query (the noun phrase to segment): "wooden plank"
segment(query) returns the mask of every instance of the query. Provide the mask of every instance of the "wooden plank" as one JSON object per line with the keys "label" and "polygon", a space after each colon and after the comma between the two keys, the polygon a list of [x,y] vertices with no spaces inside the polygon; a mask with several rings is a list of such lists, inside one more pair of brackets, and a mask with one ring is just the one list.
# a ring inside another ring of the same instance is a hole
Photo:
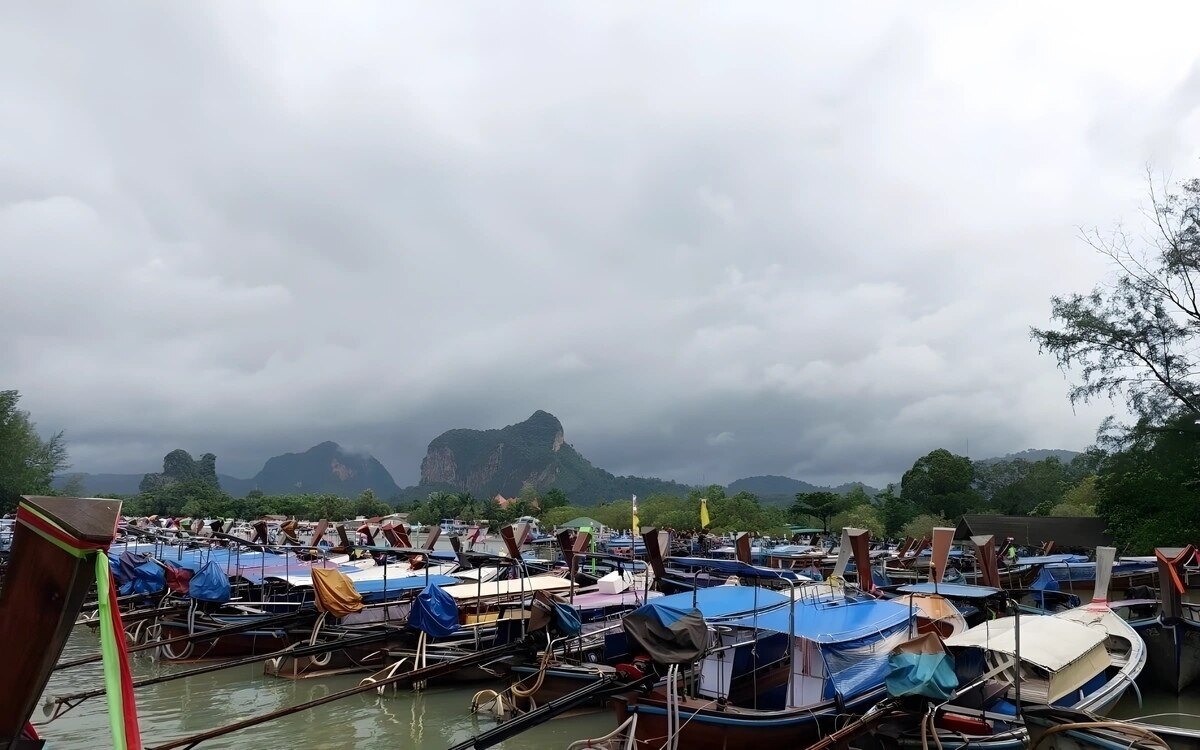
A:
{"label": "wooden plank", "polygon": [[104,543],[111,541],[114,535],[121,505],[121,500],[93,498],[58,497],[38,496],[25,496],[24,500],[36,510],[52,520],[75,537],[89,542]]}

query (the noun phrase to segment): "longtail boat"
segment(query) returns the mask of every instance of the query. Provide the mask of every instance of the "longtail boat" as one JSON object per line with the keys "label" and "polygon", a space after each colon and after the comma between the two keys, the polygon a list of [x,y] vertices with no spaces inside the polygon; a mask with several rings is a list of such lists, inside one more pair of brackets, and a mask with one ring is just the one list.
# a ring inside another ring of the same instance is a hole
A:
{"label": "longtail boat", "polygon": [[[1161,602],[1141,600],[1116,602],[1112,607],[1122,609],[1145,642],[1147,651],[1147,674],[1161,687],[1177,694],[1194,684],[1200,675],[1200,604],[1184,602],[1182,597],[1186,590],[1185,567],[1196,559],[1196,549],[1190,545],[1181,549],[1156,548],[1156,558],[1159,571],[1159,590]],[[1140,618],[1139,613],[1144,609],[1153,610],[1153,616]]]}
{"label": "longtail boat", "polygon": [[[883,698],[887,656],[892,647],[906,640],[910,626],[909,607],[868,596],[873,582],[868,574],[862,582],[866,596],[857,596],[844,581],[802,584],[790,594],[747,586],[719,586],[663,597],[629,614],[623,622],[634,651],[666,673],[666,680],[648,694],[615,701],[620,722],[637,715],[634,737],[640,742],[660,741],[664,737],[681,747],[705,749],[769,744],[783,746],[810,741],[831,730],[842,714],[864,711]],[[865,530],[847,530],[855,554],[859,570],[870,570]],[[636,664],[618,667],[629,672],[637,669]]]}
{"label": "longtail boat", "polygon": [[122,750],[139,750],[141,746],[129,677],[124,637],[105,550],[115,536],[121,502],[114,500],[30,496],[20,499],[3,590],[0,594],[0,642],[8,645],[4,680],[0,680],[0,746],[9,750],[36,750],[44,746],[29,721],[65,645],[90,587],[97,584],[100,605],[106,617],[101,627],[102,644],[112,656],[105,664],[113,745]]}

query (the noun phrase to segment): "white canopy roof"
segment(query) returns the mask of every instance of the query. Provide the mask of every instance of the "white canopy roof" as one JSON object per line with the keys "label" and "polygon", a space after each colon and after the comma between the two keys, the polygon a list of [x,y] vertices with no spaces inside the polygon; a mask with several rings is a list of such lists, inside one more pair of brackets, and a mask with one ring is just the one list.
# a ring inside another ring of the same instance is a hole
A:
{"label": "white canopy roof", "polygon": [[520,579],[512,579],[481,583],[467,583],[447,586],[443,589],[457,600],[466,600],[480,598],[515,596],[523,594],[531,594],[537,591],[565,591],[570,589],[572,585],[570,581],[553,575],[543,575]]}
{"label": "white canopy roof", "polygon": [[[1091,651],[1106,641],[1107,633],[1078,623],[1056,617],[1040,615],[1021,615],[1020,620],[1020,658],[1052,672],[1058,671],[1079,660],[1089,656]],[[1016,618],[1009,617],[986,622],[946,640],[946,645],[953,647],[977,647],[1010,655],[1017,655],[1016,632]]]}

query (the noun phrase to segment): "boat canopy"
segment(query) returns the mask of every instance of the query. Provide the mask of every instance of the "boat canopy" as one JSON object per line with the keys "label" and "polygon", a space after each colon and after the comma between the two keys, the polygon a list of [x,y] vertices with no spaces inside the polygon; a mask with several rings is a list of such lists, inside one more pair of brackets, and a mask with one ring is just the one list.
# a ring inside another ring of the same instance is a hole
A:
{"label": "boat canopy", "polygon": [[1021,659],[1049,670],[1058,670],[1070,664],[1095,646],[1105,643],[1108,633],[1057,617],[1038,615],[1029,615],[1018,618],[1009,617],[988,621],[946,640],[947,645],[953,647],[976,647],[1016,656],[1016,621],[1020,619]]}
{"label": "boat canopy", "polygon": [[775,579],[798,581],[806,581],[810,579],[789,570],[750,565],[736,560],[708,558],[684,557],[672,557],[668,558],[667,562],[674,566],[709,569],[725,574],[748,578]]}
{"label": "boat canopy", "polygon": [[537,591],[565,591],[573,587],[571,581],[552,575],[544,575],[518,579],[508,579],[482,583],[464,583],[448,586],[444,589],[454,598],[467,600],[472,599],[527,594],[531,594]]}
{"label": "boat canopy", "polygon": [[1022,556],[1018,558],[1017,564],[1020,565],[1074,564],[1090,562],[1086,556],[1073,554],[1051,554],[1053,555],[1031,556]]}
{"label": "boat canopy", "polygon": [[1019,617],[1020,650],[1018,654],[1016,639],[1017,631],[1016,618],[1004,618],[984,623],[946,640],[946,645],[952,647],[974,647],[1013,657],[1041,668],[1048,673],[1045,701],[1051,703],[1076,690],[1107,668],[1111,662],[1110,655],[1104,645],[1109,633],[1058,617],[1033,615]]}
{"label": "boat canopy", "polygon": [[908,606],[892,601],[867,599],[859,601],[839,600],[796,601],[793,605],[794,619],[787,607],[745,616],[729,624],[734,626],[786,633],[790,630],[794,636],[822,644],[839,643],[861,639],[877,634],[890,632],[898,626],[908,624],[910,613]]}
{"label": "boat canopy", "polygon": [[1000,589],[990,587],[965,584],[940,583],[935,586],[931,581],[901,586],[897,591],[907,594],[937,594],[947,597],[965,599],[990,597],[1001,593]]}
{"label": "boat canopy", "polygon": [[[397,592],[423,588],[427,585],[438,586],[456,585],[461,583],[460,579],[443,575],[431,575],[426,578],[425,576],[410,576],[386,580],[382,579],[358,580],[352,581],[357,592],[364,595],[382,594],[386,592]],[[314,575],[319,571],[314,570]]]}
{"label": "boat canopy", "polygon": [[634,611],[655,610],[663,623],[670,623],[696,608],[706,620],[746,616],[758,610],[760,618],[768,611],[786,610],[785,606],[791,597],[772,590],[749,586],[716,586],[660,597]]}

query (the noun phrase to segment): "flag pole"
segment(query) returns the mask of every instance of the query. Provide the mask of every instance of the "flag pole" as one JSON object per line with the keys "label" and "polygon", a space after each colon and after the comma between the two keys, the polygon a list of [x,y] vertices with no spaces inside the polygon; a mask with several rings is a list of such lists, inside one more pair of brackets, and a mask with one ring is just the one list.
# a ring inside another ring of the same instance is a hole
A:
{"label": "flag pole", "polygon": [[632,496],[632,512],[630,536],[631,537],[630,550],[631,560],[636,558],[635,549],[636,537],[640,532],[637,513],[637,497],[635,493]]}

